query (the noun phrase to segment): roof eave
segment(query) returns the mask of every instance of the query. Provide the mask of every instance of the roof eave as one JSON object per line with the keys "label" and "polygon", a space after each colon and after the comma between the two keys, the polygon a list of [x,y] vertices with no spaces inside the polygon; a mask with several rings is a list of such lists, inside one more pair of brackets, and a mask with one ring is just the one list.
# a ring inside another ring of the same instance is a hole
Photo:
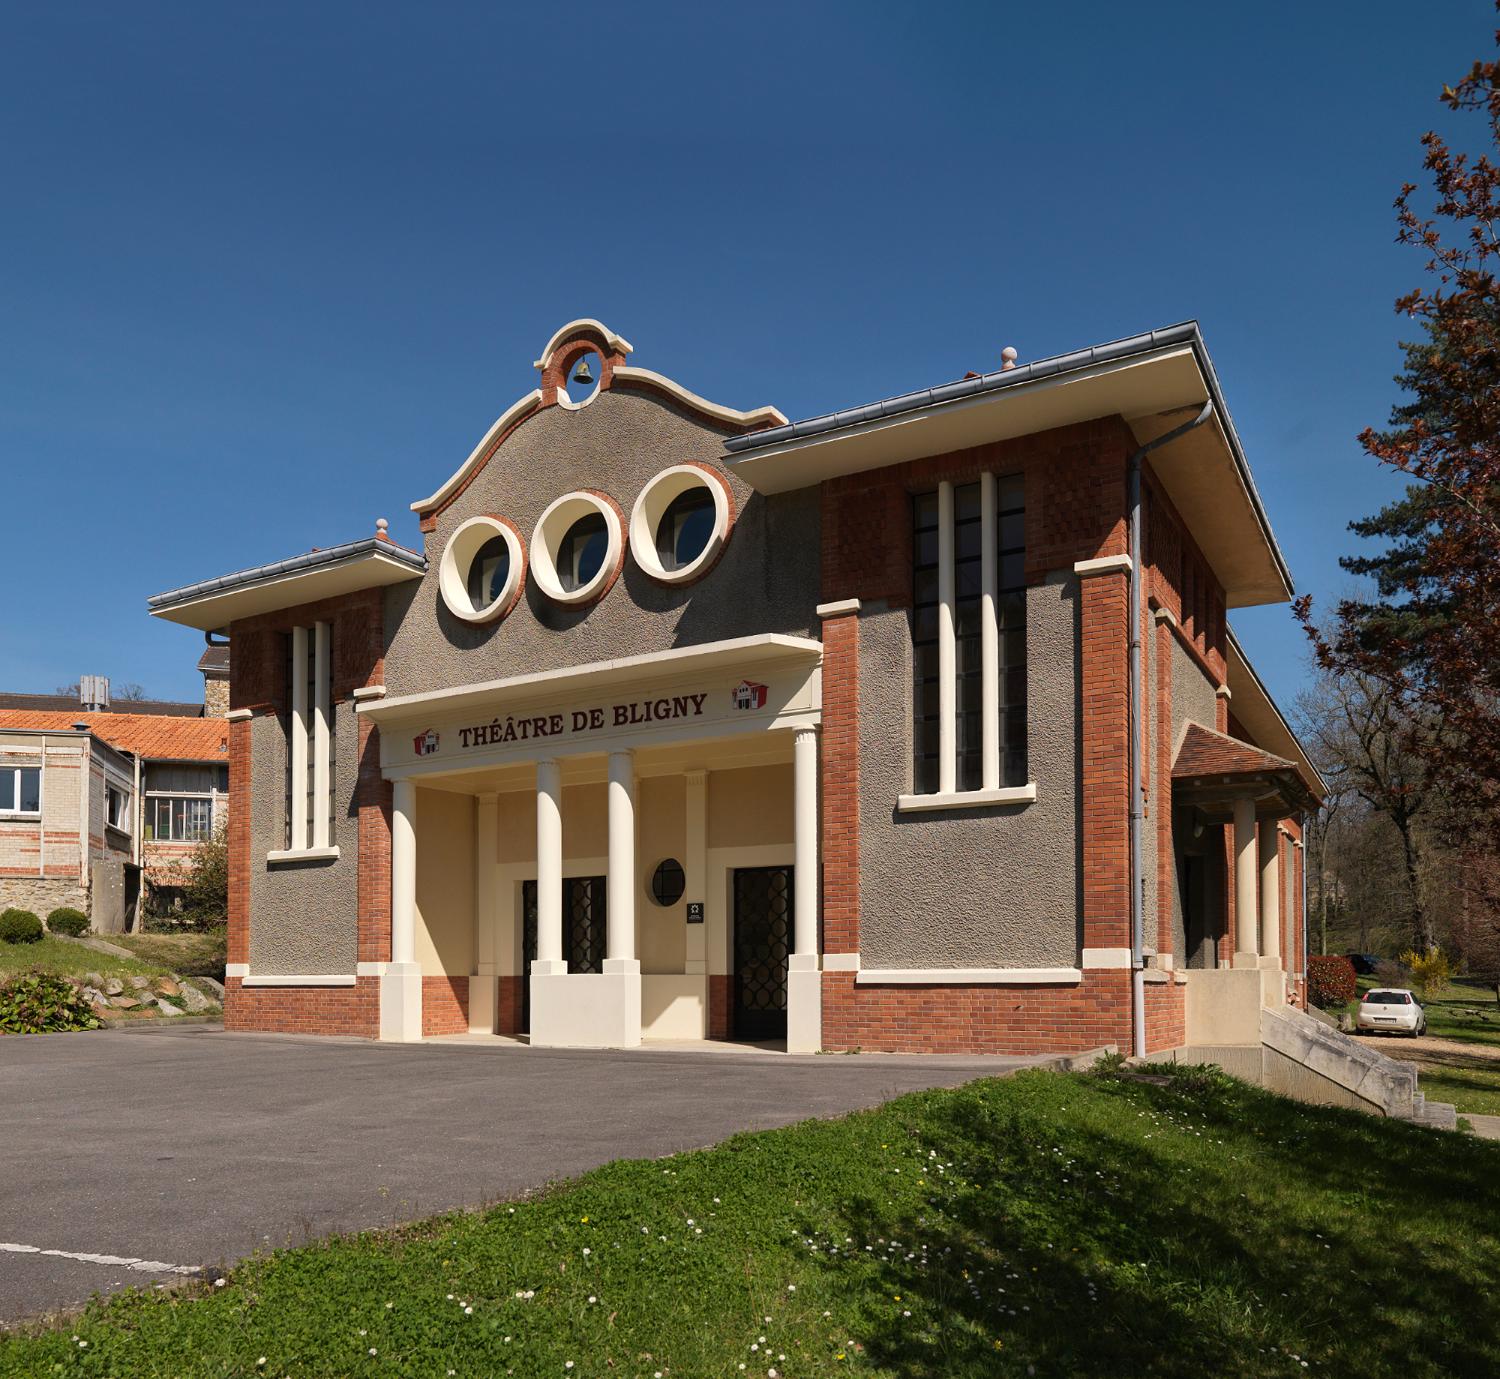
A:
{"label": "roof eave", "polygon": [[147,601],[151,616],[212,632],[229,626],[236,620],[341,595],[421,578],[426,570],[426,558],[377,539],[358,542],[157,595]]}

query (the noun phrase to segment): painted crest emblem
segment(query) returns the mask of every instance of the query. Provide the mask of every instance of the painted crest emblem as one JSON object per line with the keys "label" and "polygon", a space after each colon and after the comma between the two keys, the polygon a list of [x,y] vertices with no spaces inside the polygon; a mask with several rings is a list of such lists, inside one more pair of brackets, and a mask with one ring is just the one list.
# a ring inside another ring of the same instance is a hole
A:
{"label": "painted crest emblem", "polygon": [[763,708],[767,701],[767,685],[743,679],[732,691],[733,706],[740,711]]}
{"label": "painted crest emblem", "polygon": [[419,756],[429,756],[435,754],[438,750],[440,738],[436,731],[430,729],[414,738],[414,753]]}

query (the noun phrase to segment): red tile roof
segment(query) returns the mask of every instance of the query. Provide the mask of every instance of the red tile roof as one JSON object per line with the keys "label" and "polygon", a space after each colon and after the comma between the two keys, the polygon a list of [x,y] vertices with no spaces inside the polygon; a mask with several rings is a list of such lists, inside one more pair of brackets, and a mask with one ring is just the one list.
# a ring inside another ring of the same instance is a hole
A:
{"label": "red tile roof", "polygon": [[1258,774],[1297,770],[1296,763],[1264,751],[1240,740],[1207,728],[1197,723],[1188,723],[1173,765],[1172,773],[1173,779],[1190,779],[1210,776]]}
{"label": "red tile roof", "polygon": [[0,711],[0,729],[67,731],[76,723],[86,723],[93,734],[114,747],[132,753],[145,760],[224,762],[228,759],[229,724],[222,718],[202,717],[197,718],[125,713],[50,712],[8,709]]}

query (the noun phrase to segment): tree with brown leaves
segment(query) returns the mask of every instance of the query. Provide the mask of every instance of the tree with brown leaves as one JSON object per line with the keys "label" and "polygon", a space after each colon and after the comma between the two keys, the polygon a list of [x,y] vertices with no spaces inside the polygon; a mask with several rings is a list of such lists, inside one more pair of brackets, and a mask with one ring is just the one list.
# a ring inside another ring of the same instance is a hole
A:
{"label": "tree with brown leaves", "polygon": [[1431,775],[1456,807],[1447,814],[1470,847],[1500,844],[1500,297],[1497,293],[1500,245],[1500,62],[1477,62],[1460,82],[1443,88],[1440,101],[1453,112],[1479,115],[1486,121],[1490,147],[1475,156],[1456,151],[1435,131],[1422,139],[1433,195],[1425,213],[1417,208],[1417,185],[1407,183],[1396,200],[1399,242],[1424,251],[1429,282],[1399,299],[1396,310],[1421,323],[1426,339],[1406,346],[1406,366],[1398,381],[1412,400],[1394,409],[1389,430],[1368,429],[1358,438],[1371,457],[1411,479],[1404,497],[1351,527],[1359,536],[1384,543],[1379,553],[1343,559],[1345,569],[1374,579],[1375,598],[1342,600],[1333,627],[1325,636],[1313,623],[1308,597],[1295,606],[1323,667],[1331,672],[1377,678],[1406,708],[1414,748],[1425,754]]}

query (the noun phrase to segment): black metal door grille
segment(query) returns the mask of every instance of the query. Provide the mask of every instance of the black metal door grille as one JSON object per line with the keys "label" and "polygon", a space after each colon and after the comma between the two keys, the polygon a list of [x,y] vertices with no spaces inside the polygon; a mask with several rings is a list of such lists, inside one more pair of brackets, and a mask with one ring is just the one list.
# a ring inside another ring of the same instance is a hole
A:
{"label": "black metal door grille", "polygon": [[[603,876],[565,878],[563,882],[563,927],[564,955],[570,973],[602,973],[606,925],[606,882]],[[529,880],[522,882],[523,959],[522,1031],[530,1031],[530,977],[532,963],[537,956],[538,926],[537,881]]]}
{"label": "black metal door grille", "polygon": [[793,921],[793,869],[789,867],[738,869],[734,872],[734,1037],[744,1040],[785,1039],[787,1031],[787,964]]}

